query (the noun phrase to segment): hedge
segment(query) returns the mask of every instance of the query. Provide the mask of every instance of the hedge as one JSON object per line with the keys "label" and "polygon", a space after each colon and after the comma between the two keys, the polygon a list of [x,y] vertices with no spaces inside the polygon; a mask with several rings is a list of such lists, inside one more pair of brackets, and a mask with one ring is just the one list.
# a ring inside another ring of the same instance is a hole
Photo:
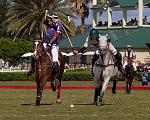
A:
{"label": "hedge", "polygon": [[[66,70],[68,71],[64,72],[63,79],[65,81],[69,81],[73,80],[71,81],[77,81],[75,80],[80,81],[87,80],[91,80],[93,79],[91,74],[89,70],[81,69],[79,70]],[[0,72],[0,81],[13,81],[11,80],[18,81],[35,81],[34,75],[29,77],[30,76],[27,76],[25,72]]]}
{"label": "hedge", "polygon": [[[64,72],[63,79],[65,81],[84,81],[93,80],[93,77],[92,77],[90,69],[79,69],[77,70],[66,70],[68,71]],[[29,77],[30,76],[27,76],[25,72],[0,72],[0,81],[35,81],[34,75]],[[137,72],[136,77],[138,81],[139,79],[142,74],[143,73],[138,73]],[[149,74],[149,80],[150,78],[150,72]]]}

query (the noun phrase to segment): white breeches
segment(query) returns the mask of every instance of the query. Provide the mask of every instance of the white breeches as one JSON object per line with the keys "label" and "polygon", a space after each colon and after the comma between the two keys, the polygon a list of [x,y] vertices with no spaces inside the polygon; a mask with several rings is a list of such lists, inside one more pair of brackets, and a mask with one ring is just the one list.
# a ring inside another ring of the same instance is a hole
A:
{"label": "white breeches", "polygon": [[53,45],[51,50],[52,56],[52,61],[54,62],[58,62],[58,57],[59,47],[54,45]]}
{"label": "white breeches", "polygon": [[[55,45],[52,45],[51,51],[52,55],[52,62],[59,62],[58,59],[58,57],[59,47]],[[43,45],[46,50],[47,48],[46,49],[47,46],[46,45],[48,44],[44,43]]]}
{"label": "white breeches", "polygon": [[[134,70],[135,71],[136,71],[136,67],[135,62],[132,63]],[[126,68],[124,67],[128,64],[126,60],[123,65],[124,70]]]}

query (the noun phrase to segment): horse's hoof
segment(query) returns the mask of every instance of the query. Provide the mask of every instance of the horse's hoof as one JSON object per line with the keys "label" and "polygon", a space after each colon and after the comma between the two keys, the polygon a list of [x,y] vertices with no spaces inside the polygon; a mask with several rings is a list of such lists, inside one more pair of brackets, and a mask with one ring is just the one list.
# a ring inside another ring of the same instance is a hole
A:
{"label": "horse's hoof", "polygon": [[93,105],[97,105],[97,103],[95,102],[93,102]]}
{"label": "horse's hoof", "polygon": [[61,99],[57,99],[56,102],[57,104],[61,104]]}
{"label": "horse's hoof", "polygon": [[100,103],[96,103],[96,106],[102,106],[103,104],[99,102]]}
{"label": "horse's hoof", "polygon": [[52,91],[55,92],[56,91],[56,87],[52,87]]}
{"label": "horse's hoof", "polygon": [[39,106],[40,104],[40,99],[38,97],[36,100],[36,106]]}
{"label": "horse's hoof", "polygon": [[54,84],[52,82],[51,84],[51,88],[54,93],[56,90],[56,88]]}
{"label": "horse's hoof", "polygon": [[116,91],[112,91],[113,95],[114,94],[118,93]]}

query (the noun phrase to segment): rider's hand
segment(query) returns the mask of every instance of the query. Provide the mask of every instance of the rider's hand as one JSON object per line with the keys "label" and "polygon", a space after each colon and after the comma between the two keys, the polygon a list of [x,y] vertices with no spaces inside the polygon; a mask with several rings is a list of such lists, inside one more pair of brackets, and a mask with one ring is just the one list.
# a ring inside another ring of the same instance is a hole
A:
{"label": "rider's hand", "polygon": [[50,43],[47,45],[50,47],[52,47],[52,44]]}
{"label": "rider's hand", "polygon": [[77,50],[73,50],[73,54],[76,55],[78,54],[78,51]]}

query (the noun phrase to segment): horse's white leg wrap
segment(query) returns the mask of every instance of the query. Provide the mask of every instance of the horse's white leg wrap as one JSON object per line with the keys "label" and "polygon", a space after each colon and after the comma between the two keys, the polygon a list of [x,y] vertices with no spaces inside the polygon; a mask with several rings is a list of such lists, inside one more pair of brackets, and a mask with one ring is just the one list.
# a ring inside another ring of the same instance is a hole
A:
{"label": "horse's white leg wrap", "polygon": [[58,55],[59,47],[57,46],[52,46],[52,51],[51,49],[52,55],[52,61],[54,62],[58,62]]}

